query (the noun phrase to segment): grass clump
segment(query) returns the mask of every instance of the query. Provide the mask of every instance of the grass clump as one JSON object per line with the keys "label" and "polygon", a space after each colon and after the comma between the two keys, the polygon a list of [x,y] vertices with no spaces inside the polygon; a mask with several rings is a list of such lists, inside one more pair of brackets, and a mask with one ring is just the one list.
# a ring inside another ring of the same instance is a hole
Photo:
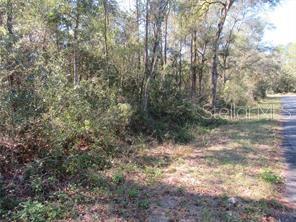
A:
{"label": "grass clump", "polygon": [[139,208],[144,209],[148,209],[150,205],[150,204],[149,200],[145,199],[143,200],[139,200],[138,205]]}
{"label": "grass clump", "polygon": [[116,172],[112,177],[112,182],[117,185],[118,185],[124,182],[124,174],[121,172]]}
{"label": "grass clump", "polygon": [[264,169],[261,173],[260,175],[263,180],[268,183],[275,184],[279,184],[283,182],[283,181],[282,177],[275,174],[272,170],[268,169]]}
{"label": "grass clump", "polygon": [[133,198],[137,198],[139,196],[140,192],[137,188],[130,188],[132,189],[128,190],[128,196],[133,199]]}

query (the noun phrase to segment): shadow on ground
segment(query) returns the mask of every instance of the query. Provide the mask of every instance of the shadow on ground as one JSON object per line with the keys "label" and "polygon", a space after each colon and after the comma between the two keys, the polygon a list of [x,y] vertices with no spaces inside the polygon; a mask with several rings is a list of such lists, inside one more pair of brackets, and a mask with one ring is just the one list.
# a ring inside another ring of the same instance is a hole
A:
{"label": "shadow on ground", "polygon": [[[126,221],[152,221],[150,222],[163,221],[252,221],[273,221],[277,220],[291,222],[296,220],[296,216],[292,213],[294,209],[287,207],[275,200],[257,200],[245,199],[240,197],[218,196],[199,193],[195,193],[189,192],[179,187],[172,186],[165,184],[159,184],[152,186],[144,186],[132,181],[125,181],[125,183],[112,188],[112,197],[110,201],[103,201],[99,198],[92,201],[84,205],[85,211],[80,214],[79,219],[83,221],[90,221],[95,219],[103,221],[105,220]],[[105,208],[102,208],[102,204],[106,206]]]}

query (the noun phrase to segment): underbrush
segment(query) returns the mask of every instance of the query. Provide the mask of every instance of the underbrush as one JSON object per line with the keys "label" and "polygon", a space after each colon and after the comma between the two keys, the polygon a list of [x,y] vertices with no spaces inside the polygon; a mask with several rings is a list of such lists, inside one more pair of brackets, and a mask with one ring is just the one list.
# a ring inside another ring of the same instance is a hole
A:
{"label": "underbrush", "polygon": [[185,99],[179,99],[174,102],[166,104],[161,104],[160,102],[151,107],[151,110],[149,116],[141,112],[136,113],[132,118],[130,127],[132,132],[140,132],[147,136],[151,136],[159,141],[159,142],[170,141],[174,143],[179,143],[184,144],[189,142],[195,137],[191,133],[191,129],[196,127],[205,128],[214,128],[220,125],[228,123],[226,122],[228,121],[214,116],[209,112],[194,104],[192,102]]}
{"label": "underbrush", "polygon": [[[118,91],[103,84],[99,80],[92,82],[82,81],[80,86],[74,88],[68,85],[66,79],[60,75],[53,75],[39,91],[16,91],[12,92],[8,89],[1,94],[1,103],[6,105],[1,107],[0,116],[2,121],[0,125],[3,135],[0,141],[1,176],[0,181],[0,219],[5,221],[11,218],[17,221],[50,221],[67,217],[76,217],[65,213],[76,204],[66,205],[74,199],[65,203],[53,198],[56,193],[73,185],[87,189],[93,189],[98,188],[108,192],[109,187],[103,179],[89,170],[98,172],[111,167],[113,159],[122,155],[131,154],[137,151],[130,148],[153,141],[161,142],[170,141],[176,143],[188,143],[193,137],[191,129],[197,126],[202,128],[213,127],[224,122],[220,120],[203,118],[207,113],[187,100],[184,95],[170,93],[165,91],[155,91],[151,97],[148,113],[143,113],[138,109],[128,103],[128,99],[121,98]],[[120,185],[125,177],[119,173],[110,179],[112,186]],[[136,189],[128,191],[127,198],[137,198],[138,193]],[[145,209],[150,205],[144,200],[138,202],[139,207]],[[147,169],[152,181],[155,175]],[[14,114],[12,108],[19,111]],[[149,138],[144,140],[138,138]],[[31,96],[23,95],[27,93]]]}
{"label": "underbrush", "polygon": [[[142,147],[148,144],[165,142],[180,143],[186,144],[193,139],[196,128],[206,129],[215,127],[226,122],[219,119],[212,118],[210,114],[188,99],[188,95],[172,86],[175,80],[173,75],[162,81],[155,81],[151,87],[147,112],[142,112],[139,105],[141,101],[135,101],[134,95],[122,90],[116,82],[110,83],[103,76],[89,80],[81,80],[80,85],[73,87],[64,73],[48,60],[51,72],[45,80],[38,71],[29,78],[23,81],[16,87],[4,87],[0,94],[0,127],[1,131],[0,144],[0,214],[0,220],[8,220],[12,218],[17,221],[50,221],[62,218],[75,217],[75,213],[70,215],[66,213],[78,202],[84,201],[85,197],[56,196],[57,193],[72,190],[91,190],[96,189],[104,194],[115,187],[121,186],[125,179],[123,174],[119,172],[108,179],[101,177],[98,172],[111,168],[115,158],[120,159],[128,158],[137,152],[137,147]],[[143,209],[148,208],[149,202],[145,200],[141,201],[138,190],[134,187],[123,194],[128,199],[136,199],[135,204]],[[161,172],[152,167],[144,167],[143,171],[151,183],[161,176]]]}

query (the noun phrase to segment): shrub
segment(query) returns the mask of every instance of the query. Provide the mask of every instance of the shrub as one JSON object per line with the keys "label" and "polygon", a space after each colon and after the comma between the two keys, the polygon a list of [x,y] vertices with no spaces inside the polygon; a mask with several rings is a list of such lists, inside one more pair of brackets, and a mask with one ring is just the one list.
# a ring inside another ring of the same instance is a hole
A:
{"label": "shrub", "polygon": [[36,201],[28,200],[28,201],[21,203],[19,207],[21,209],[15,213],[14,218],[17,220],[26,221],[37,222],[41,222],[52,221],[60,218],[60,217],[62,213],[58,206],[55,206],[51,204],[47,203],[43,203]]}
{"label": "shrub", "polygon": [[[56,87],[49,87],[49,91],[45,90],[44,95],[46,98],[49,107],[47,115],[49,121],[46,130],[52,145],[52,149],[57,151],[65,158],[63,166],[67,172],[74,175],[81,170],[91,167],[97,166],[101,169],[108,165],[108,158],[114,154],[122,137],[126,134],[125,130],[130,120],[132,113],[132,109],[129,104],[117,101],[117,96],[115,91],[99,82],[82,81],[80,86],[75,88],[67,86],[65,80],[61,77],[57,76],[49,81],[50,85],[55,83]],[[55,82],[63,82],[58,84]]]}
{"label": "shrub", "polygon": [[246,105],[252,102],[253,98],[252,88],[247,84],[247,80],[238,79],[234,79],[227,82],[226,83],[223,92],[223,98],[226,104],[228,105],[233,104],[238,105],[242,105],[240,106]]}

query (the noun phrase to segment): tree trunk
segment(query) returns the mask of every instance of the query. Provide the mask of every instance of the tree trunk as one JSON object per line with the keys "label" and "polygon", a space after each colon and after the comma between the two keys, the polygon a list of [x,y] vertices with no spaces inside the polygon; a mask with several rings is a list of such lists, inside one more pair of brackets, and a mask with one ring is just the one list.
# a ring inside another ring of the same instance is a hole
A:
{"label": "tree trunk", "polygon": [[[151,62],[150,67],[148,64],[148,60],[146,60],[147,64],[146,63],[147,68],[145,69],[146,73],[146,80],[144,89],[143,110],[143,111],[147,113],[147,108],[149,96],[149,86],[150,82],[154,76],[159,56],[160,41],[162,26],[162,21],[168,2],[167,0],[161,0],[159,3],[157,10],[157,13],[155,17],[155,22],[154,39],[154,43],[152,51]],[[145,42],[146,50],[146,55],[148,55],[148,37],[149,17],[149,13],[148,9],[149,5],[149,0],[147,0],[146,11],[146,38]]]}
{"label": "tree trunk", "polygon": [[224,86],[227,80],[227,57],[229,56],[225,55],[223,59],[223,82]]}
{"label": "tree trunk", "polygon": [[166,66],[167,62],[167,55],[168,39],[168,20],[169,14],[168,12],[165,18],[165,26],[164,41],[164,63]]}
{"label": "tree trunk", "polygon": [[55,26],[55,31],[56,45],[58,52],[60,49],[60,44],[59,37],[59,33],[58,22]]}
{"label": "tree trunk", "polygon": [[108,38],[107,34],[108,32],[107,28],[108,24],[108,18],[107,3],[108,5],[107,0],[104,0],[103,4],[104,2],[104,35],[105,51],[105,57],[108,58]]}
{"label": "tree trunk", "polygon": [[235,27],[239,20],[237,19],[236,19],[233,25],[230,30],[228,37],[225,44],[223,48],[223,80],[224,86],[227,80],[227,69],[229,69],[228,64],[227,66],[228,61],[230,46],[231,46],[232,38],[234,30]]}
{"label": "tree trunk", "polygon": [[[8,53],[11,53],[13,48],[14,37],[13,28],[13,5],[11,1],[12,0],[7,0],[6,9],[6,14],[7,18],[6,23],[6,28],[8,32],[9,36],[12,41],[9,41],[7,45],[7,49]],[[16,133],[15,120],[15,114],[17,110],[17,108],[16,103],[12,101],[10,107],[10,118],[11,130],[8,131],[9,137],[14,141]],[[15,91],[15,87],[14,74],[12,71],[8,76],[9,87],[11,92]],[[14,69],[15,65],[15,61],[9,60],[7,62],[7,68],[10,72]]]}
{"label": "tree trunk", "polygon": [[141,69],[141,55],[140,40],[140,4],[139,0],[136,0],[136,14],[137,30],[137,43],[139,48],[138,51],[138,71],[142,70]]}
{"label": "tree trunk", "polygon": [[201,98],[203,89],[202,85],[203,77],[204,67],[207,60],[206,57],[206,53],[207,49],[208,41],[205,41],[203,47],[202,52],[200,54],[201,59],[199,71],[199,95]]}
{"label": "tree trunk", "polygon": [[179,75],[179,80],[178,85],[179,89],[181,89],[182,81],[182,48],[183,48],[182,44],[182,40],[180,40],[180,41],[179,45],[180,43],[179,58],[179,73],[178,71]]}
{"label": "tree trunk", "polygon": [[215,112],[217,97],[217,92],[218,72],[218,54],[219,44],[221,36],[225,22],[228,12],[233,4],[235,0],[227,0],[223,7],[221,11],[221,16],[218,25],[218,29],[216,33],[213,50],[212,69],[211,73],[212,79],[212,101],[211,103],[213,111]]}
{"label": "tree trunk", "polygon": [[11,35],[9,36],[13,36],[13,6],[11,0],[7,0],[7,20],[6,24],[8,33]]}
{"label": "tree trunk", "polygon": [[217,88],[218,72],[217,67],[218,63],[218,59],[217,52],[214,51],[214,53],[212,65],[212,73],[211,71],[212,75],[212,107],[214,111],[216,107]]}
{"label": "tree trunk", "polygon": [[75,86],[79,85],[79,81],[78,64],[78,49],[79,45],[78,40],[78,31],[80,19],[79,4],[79,2],[77,2],[77,14],[75,19],[74,36],[73,53],[73,64],[74,82],[74,86]]}
{"label": "tree trunk", "polygon": [[145,31],[145,75],[144,73],[146,81],[144,81],[143,104],[143,112],[147,113],[148,95],[148,91],[151,75],[150,77],[149,64],[148,46],[149,30],[149,7],[150,1],[148,0],[146,0],[146,12]]}
{"label": "tree trunk", "polygon": [[191,72],[192,77],[191,94],[192,99],[194,99],[196,96],[196,92],[197,74],[197,41],[197,31],[194,31],[192,35],[192,55],[193,53],[192,58]]}

